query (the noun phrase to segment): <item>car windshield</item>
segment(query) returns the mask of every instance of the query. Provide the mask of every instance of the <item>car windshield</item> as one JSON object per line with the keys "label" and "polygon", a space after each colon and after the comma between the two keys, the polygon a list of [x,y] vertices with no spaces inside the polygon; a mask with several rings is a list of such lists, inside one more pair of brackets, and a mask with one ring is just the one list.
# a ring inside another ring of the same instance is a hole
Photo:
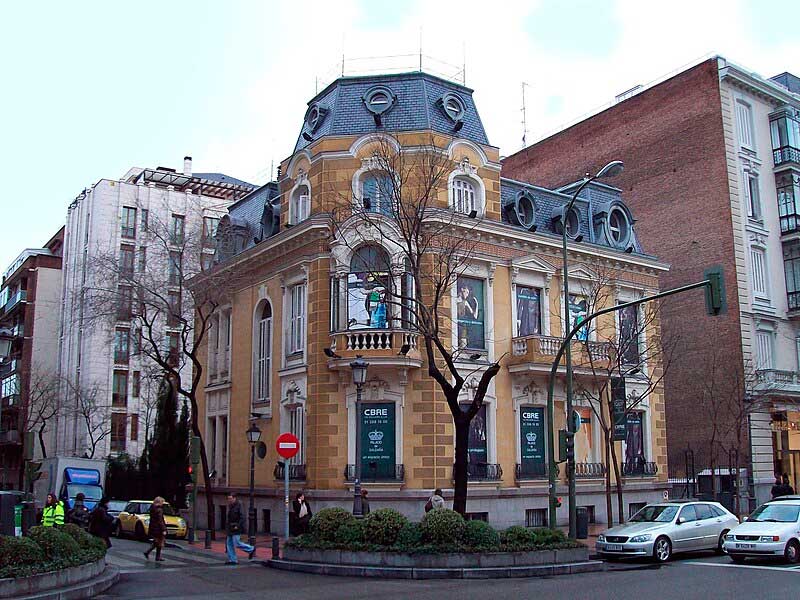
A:
{"label": "car windshield", "polygon": [[800,505],[780,504],[764,504],[754,511],[749,518],[748,521],[765,522],[796,522],[800,513]]}
{"label": "car windshield", "polygon": [[[168,503],[163,503],[163,512],[165,516],[178,516],[173,509]],[[147,503],[142,503],[142,510],[141,514],[148,514],[153,502]]]}
{"label": "car windshield", "polygon": [[78,493],[83,493],[87,501],[97,501],[101,499],[102,495],[102,490],[99,486],[78,484],[69,484],[67,487],[68,494],[71,499],[74,499]]}
{"label": "car windshield", "polygon": [[673,520],[676,514],[678,509],[676,506],[663,505],[651,505],[643,508],[629,519],[630,522],[669,522]]}
{"label": "car windshield", "polygon": [[108,511],[120,512],[124,510],[127,505],[127,501],[110,501],[108,505]]}

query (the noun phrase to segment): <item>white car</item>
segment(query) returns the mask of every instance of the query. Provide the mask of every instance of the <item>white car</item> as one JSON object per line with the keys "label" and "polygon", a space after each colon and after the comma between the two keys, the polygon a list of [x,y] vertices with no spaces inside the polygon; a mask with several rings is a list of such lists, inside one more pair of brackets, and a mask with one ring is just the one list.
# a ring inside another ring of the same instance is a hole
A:
{"label": "white car", "polygon": [[596,550],[600,556],[610,559],[641,557],[650,557],[659,562],[666,562],[674,553],[709,549],[721,552],[725,536],[731,529],[739,525],[739,519],[717,502],[677,501],[647,505],[631,517],[627,523],[607,530],[598,536]]}
{"label": "white car", "polygon": [[767,502],[759,507],[740,525],[732,530],[725,537],[724,548],[734,562],[741,563],[748,557],[780,557],[791,563],[800,562],[800,499],[785,498]]}

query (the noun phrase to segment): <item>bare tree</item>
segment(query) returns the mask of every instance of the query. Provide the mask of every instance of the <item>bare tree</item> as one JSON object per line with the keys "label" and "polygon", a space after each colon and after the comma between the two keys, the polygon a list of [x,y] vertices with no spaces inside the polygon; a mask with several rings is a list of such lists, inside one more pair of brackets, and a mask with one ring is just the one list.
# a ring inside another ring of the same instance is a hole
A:
{"label": "bare tree", "polygon": [[[208,528],[214,532],[213,490],[204,443],[199,425],[197,395],[204,380],[204,372],[198,354],[206,339],[212,315],[224,300],[232,278],[229,272],[209,270],[214,248],[213,234],[205,217],[219,218],[221,206],[211,210],[203,205],[200,198],[188,199],[186,212],[178,218],[167,204],[162,207],[149,207],[146,254],[119,254],[116,249],[97,252],[94,257],[92,282],[86,291],[89,319],[112,329],[120,323],[129,325],[129,329],[117,329],[116,336],[130,334],[130,338],[116,343],[130,344],[134,352],[143,355],[149,377],[166,378],[190,404],[192,434],[200,438],[202,471],[206,493]],[[191,286],[190,281],[205,270],[203,286]],[[145,414],[152,416],[153,405],[145,405]]]}
{"label": "bare tree", "polygon": [[[574,361],[575,366],[589,370],[588,381],[580,392],[590,405],[602,432],[606,506],[609,524],[613,523],[612,498],[612,486],[616,492],[618,523],[624,523],[623,485],[625,473],[618,456],[614,436],[615,420],[624,419],[639,409],[654,393],[663,389],[662,382],[671,365],[676,346],[676,338],[665,340],[660,333],[661,306],[660,302],[651,302],[617,314],[613,324],[609,319],[593,325],[594,340],[590,340],[589,330],[578,338],[582,349]],[[594,268],[596,276],[588,286],[574,293],[585,301],[587,315],[618,302],[615,291],[624,281],[623,274],[611,267]],[[616,399],[619,406],[615,406],[615,393],[619,394],[625,377],[635,375],[636,391]],[[635,470],[641,465],[626,464],[626,469]],[[611,479],[612,471],[614,475],[614,486]]]}
{"label": "bare tree", "polygon": [[[482,366],[466,366],[462,359],[477,350],[467,350],[466,336],[459,330],[458,319],[452,313],[453,293],[461,276],[477,261],[484,257],[478,251],[478,236],[476,230],[481,221],[480,209],[468,217],[471,208],[465,200],[459,211],[447,207],[447,178],[458,166],[432,137],[413,147],[403,147],[395,137],[384,133],[374,139],[371,156],[364,162],[372,186],[345,194],[335,190],[335,206],[332,219],[335,236],[334,245],[341,244],[354,251],[364,246],[378,244],[392,255],[392,264],[365,264],[361,266],[376,281],[383,281],[384,295],[381,301],[386,307],[387,323],[398,321],[402,328],[419,335],[427,374],[435,381],[445,398],[453,419],[455,430],[454,498],[453,509],[463,514],[466,510],[468,471],[468,440],[471,422],[481,408],[490,383],[500,369],[499,359],[489,361],[485,352],[477,351],[484,361]],[[467,383],[471,380],[474,392],[464,408],[460,402]],[[397,274],[407,283],[396,285],[395,278],[386,274]],[[466,160],[460,165],[467,173],[472,168]]]}
{"label": "bare tree", "polygon": [[111,411],[106,401],[106,390],[100,385],[96,383],[86,384],[77,384],[69,379],[64,381],[71,398],[75,399],[75,403],[71,410],[74,415],[85,429],[87,436],[87,452],[88,458],[94,458],[98,447],[102,441],[112,433],[112,426]]}
{"label": "bare tree", "polygon": [[43,458],[47,458],[47,449],[44,435],[53,428],[58,417],[63,413],[60,392],[60,382],[57,376],[44,370],[37,365],[33,365],[30,375],[28,394],[26,432],[34,432],[37,436]]}

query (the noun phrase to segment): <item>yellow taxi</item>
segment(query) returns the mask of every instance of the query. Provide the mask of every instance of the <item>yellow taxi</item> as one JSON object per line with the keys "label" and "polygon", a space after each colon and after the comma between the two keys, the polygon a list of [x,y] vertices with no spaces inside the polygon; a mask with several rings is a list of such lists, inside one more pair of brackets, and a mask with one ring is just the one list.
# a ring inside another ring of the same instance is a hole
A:
{"label": "yellow taxi", "polygon": [[[116,534],[119,538],[125,535],[132,535],[141,540],[148,538],[150,516],[149,512],[153,501],[133,500],[128,502],[123,511],[119,512]],[[185,539],[187,535],[187,525],[185,520],[179,516],[169,504],[165,503],[163,507],[168,537],[173,537],[181,539]]]}

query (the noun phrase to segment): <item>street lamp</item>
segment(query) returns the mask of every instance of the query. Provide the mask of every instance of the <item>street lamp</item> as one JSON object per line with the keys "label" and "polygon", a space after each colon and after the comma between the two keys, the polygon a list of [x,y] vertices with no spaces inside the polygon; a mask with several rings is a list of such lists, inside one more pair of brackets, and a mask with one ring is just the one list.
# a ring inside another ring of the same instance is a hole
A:
{"label": "street lamp", "polygon": [[251,452],[250,471],[249,506],[248,539],[248,543],[253,547],[256,541],[255,537],[256,533],[256,511],[254,503],[254,480],[255,450],[261,438],[261,431],[257,426],[254,420],[252,421],[246,433]]}
{"label": "street lamp", "polygon": [[361,414],[362,388],[366,380],[368,364],[360,355],[357,355],[355,360],[350,363],[353,376],[353,382],[357,389],[356,402],[355,452],[355,473],[353,493],[354,494],[353,505],[353,514],[357,519],[363,516],[362,506],[361,485]]}
{"label": "street lamp", "polygon": [[[622,161],[613,161],[606,164],[594,177],[587,174],[573,194],[562,215],[562,273],[564,296],[564,315],[563,336],[566,337],[570,329],[568,268],[567,245],[567,233],[569,216],[580,192],[588,185],[597,179],[617,176],[623,171],[624,165]],[[554,442],[552,426],[553,420],[553,394],[554,380],[551,374],[548,391],[548,416],[550,420],[548,428],[548,443],[550,454],[549,483],[550,525],[554,527],[556,522],[555,507],[555,493],[556,477],[554,457]],[[574,448],[574,424],[571,418],[573,407],[571,344],[567,344],[565,348],[566,386],[566,421],[568,448]],[[574,538],[576,534],[576,488],[574,451],[568,452],[567,465],[569,492],[569,536]]]}

